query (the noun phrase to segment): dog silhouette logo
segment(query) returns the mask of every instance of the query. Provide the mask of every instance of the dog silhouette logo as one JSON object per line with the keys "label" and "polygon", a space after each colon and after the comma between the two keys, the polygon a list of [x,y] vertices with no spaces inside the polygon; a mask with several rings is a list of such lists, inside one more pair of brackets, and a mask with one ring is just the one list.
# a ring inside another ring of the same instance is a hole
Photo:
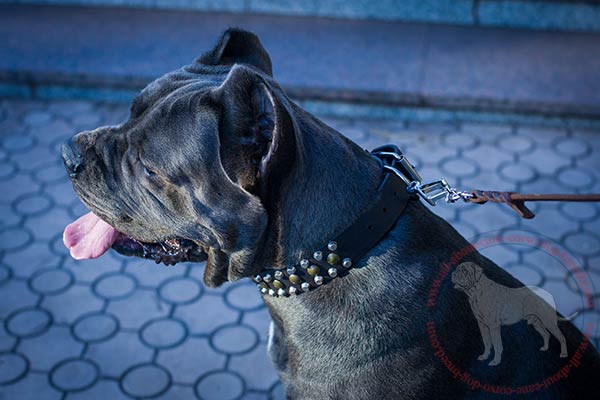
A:
{"label": "dog silhouette logo", "polygon": [[560,342],[560,357],[564,358],[568,356],[565,338],[558,325],[558,321],[570,320],[575,317],[577,312],[566,318],[560,317],[557,313],[554,298],[549,292],[536,286],[527,286],[516,288],[512,288],[499,284],[485,276],[481,267],[473,262],[464,262],[459,265],[451,275],[451,281],[456,289],[466,293],[472,311],[477,321],[484,346],[484,352],[477,359],[484,361],[490,358],[492,347],[495,355],[488,365],[495,366],[500,363],[503,350],[501,334],[501,326],[513,325],[522,320],[527,320],[543,338],[543,345],[539,350],[547,351],[551,334]]}

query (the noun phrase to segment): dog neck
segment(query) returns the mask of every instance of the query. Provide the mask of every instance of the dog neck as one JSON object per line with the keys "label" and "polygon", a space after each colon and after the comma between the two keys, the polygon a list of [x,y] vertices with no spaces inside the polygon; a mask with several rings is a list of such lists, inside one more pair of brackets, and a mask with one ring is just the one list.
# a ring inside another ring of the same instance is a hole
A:
{"label": "dog neck", "polygon": [[[262,253],[264,260],[275,260],[261,265],[261,272],[254,277],[264,295],[268,292],[271,296],[293,294],[301,291],[307,291],[346,273],[352,262],[351,258],[341,259],[347,256],[360,258],[369,247],[375,245],[395,221],[408,199],[403,184],[396,176],[387,176],[382,190],[382,166],[366,152],[337,132],[301,110],[296,110],[295,128],[298,133],[296,161],[286,180],[269,211],[271,225],[265,248],[272,250]],[[333,239],[342,232],[342,246],[346,251],[336,252],[337,244]],[[287,221],[284,225],[278,221]]]}

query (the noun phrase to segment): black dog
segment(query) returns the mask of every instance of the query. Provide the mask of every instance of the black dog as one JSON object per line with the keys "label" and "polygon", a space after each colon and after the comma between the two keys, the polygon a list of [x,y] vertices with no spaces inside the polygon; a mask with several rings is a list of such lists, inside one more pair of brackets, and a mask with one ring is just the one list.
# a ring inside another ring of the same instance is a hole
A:
{"label": "black dog", "polygon": [[[78,196],[93,211],[65,229],[65,243],[75,258],[98,257],[112,246],[125,254],[144,256],[170,264],[183,260],[207,260],[204,281],[210,287],[277,268],[293,267],[347,228],[376,201],[383,174],[381,164],[358,146],[290,101],[273,79],[270,58],[254,34],[233,28],[224,34],[215,48],[188,66],[161,77],[144,89],[132,104],[130,119],[125,123],[78,134],[63,147],[63,158]],[[485,388],[472,388],[435,356],[428,322],[436,324],[436,338],[453,364],[484,384],[513,388],[544,381],[568,363],[557,356],[559,350],[540,352],[539,336],[525,334],[526,324],[512,326],[503,339],[516,343],[503,354],[502,363],[492,369],[476,359],[483,350],[478,327],[465,296],[451,289],[449,279],[441,286],[436,308],[427,307],[428,294],[440,265],[469,244],[448,224],[412,199],[391,230],[344,275],[322,286],[294,296],[264,297],[273,320],[269,351],[286,388],[289,399],[369,399],[490,397]],[[550,385],[532,390],[533,396],[543,398],[591,398],[600,396],[600,357],[590,344],[581,355],[578,366]],[[523,285],[479,253],[473,251],[462,260],[478,264],[489,278],[510,288]],[[572,324],[566,322],[563,328],[570,354],[586,340]]]}

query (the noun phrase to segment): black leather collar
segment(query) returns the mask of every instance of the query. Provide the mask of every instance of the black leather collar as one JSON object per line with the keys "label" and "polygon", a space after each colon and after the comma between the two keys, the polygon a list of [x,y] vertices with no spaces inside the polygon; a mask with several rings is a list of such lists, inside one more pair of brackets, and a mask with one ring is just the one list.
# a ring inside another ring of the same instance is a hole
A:
{"label": "black leather collar", "polygon": [[387,165],[402,171],[402,165],[397,163],[397,159],[380,153],[389,153],[402,154],[397,147],[388,145],[373,150],[371,154],[382,165],[383,177],[378,190],[379,196],[375,204],[355,220],[355,222],[342,233],[314,252],[311,257],[301,260],[295,265],[280,269],[263,270],[253,278],[262,294],[278,297],[295,295],[315,289],[347,274],[364,255],[379,242],[392,227],[403,212],[409,200],[416,197],[407,191],[407,185],[400,176],[383,167]]}

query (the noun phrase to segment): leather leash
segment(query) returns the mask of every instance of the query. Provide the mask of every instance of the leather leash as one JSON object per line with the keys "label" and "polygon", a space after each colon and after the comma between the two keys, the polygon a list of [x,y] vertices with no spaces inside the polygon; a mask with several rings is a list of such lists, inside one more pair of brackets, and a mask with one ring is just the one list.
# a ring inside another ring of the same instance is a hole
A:
{"label": "leather leash", "polygon": [[480,190],[471,191],[471,197],[466,200],[476,204],[484,204],[488,202],[499,203],[504,203],[511,207],[519,216],[525,219],[533,219],[535,215],[525,204],[526,201],[548,201],[571,202],[600,202],[600,194],[522,194],[514,192],[486,191]]}
{"label": "leather leash", "polygon": [[454,203],[460,200],[477,204],[484,204],[488,202],[508,204],[520,217],[527,219],[534,218],[535,214],[525,205],[525,201],[549,201],[572,202],[600,202],[600,194],[522,194],[514,192],[488,191],[481,190],[467,191],[460,191],[450,185],[443,179],[428,183],[422,183],[422,178],[396,145],[385,145],[375,149],[371,152],[383,161],[385,169],[393,172],[405,182],[409,193],[417,194],[424,200],[434,207],[442,198],[448,203]]}

